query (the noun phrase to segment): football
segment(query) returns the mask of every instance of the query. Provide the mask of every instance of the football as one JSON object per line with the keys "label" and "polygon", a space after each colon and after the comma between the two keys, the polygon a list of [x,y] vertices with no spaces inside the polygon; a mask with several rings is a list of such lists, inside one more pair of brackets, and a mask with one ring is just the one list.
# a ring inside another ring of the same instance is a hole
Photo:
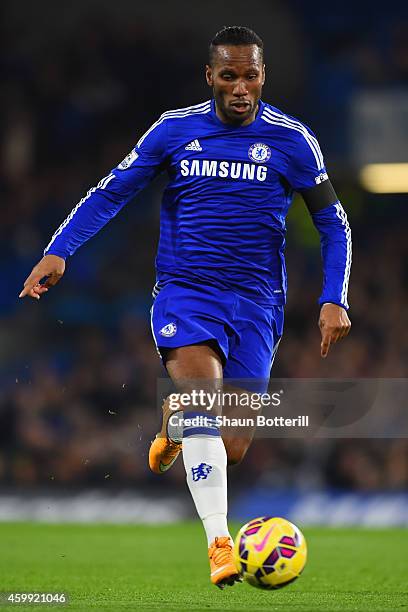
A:
{"label": "football", "polygon": [[298,578],[305,566],[307,558],[307,547],[305,539],[301,531],[293,524],[284,518],[276,517],[259,517],[245,524],[239,531],[236,537],[234,547],[234,559],[240,573],[246,582],[255,587],[265,589],[276,589],[284,587]]}

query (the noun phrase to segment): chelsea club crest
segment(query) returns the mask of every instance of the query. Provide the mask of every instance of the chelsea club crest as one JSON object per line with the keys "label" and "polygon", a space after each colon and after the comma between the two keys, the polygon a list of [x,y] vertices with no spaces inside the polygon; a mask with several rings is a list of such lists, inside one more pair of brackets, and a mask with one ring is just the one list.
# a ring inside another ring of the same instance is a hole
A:
{"label": "chelsea club crest", "polygon": [[175,323],[171,322],[163,327],[159,332],[162,336],[167,337],[171,337],[175,335],[177,331],[177,327]]}
{"label": "chelsea club crest", "polygon": [[257,163],[265,163],[270,159],[271,155],[271,150],[269,146],[263,143],[256,143],[251,145],[248,151],[248,155],[251,160]]}

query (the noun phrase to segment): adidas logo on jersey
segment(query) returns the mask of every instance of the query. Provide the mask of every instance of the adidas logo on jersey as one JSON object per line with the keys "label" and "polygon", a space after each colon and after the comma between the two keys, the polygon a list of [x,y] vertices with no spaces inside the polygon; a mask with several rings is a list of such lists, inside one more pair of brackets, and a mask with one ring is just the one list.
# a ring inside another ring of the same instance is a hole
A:
{"label": "adidas logo on jersey", "polygon": [[315,178],[315,182],[316,184],[320,184],[325,181],[328,180],[328,174],[324,172],[322,172],[316,177]]}
{"label": "adidas logo on jersey", "polygon": [[198,140],[199,139],[196,139],[192,141],[187,145],[186,144],[185,150],[200,151],[202,151],[202,148]]}

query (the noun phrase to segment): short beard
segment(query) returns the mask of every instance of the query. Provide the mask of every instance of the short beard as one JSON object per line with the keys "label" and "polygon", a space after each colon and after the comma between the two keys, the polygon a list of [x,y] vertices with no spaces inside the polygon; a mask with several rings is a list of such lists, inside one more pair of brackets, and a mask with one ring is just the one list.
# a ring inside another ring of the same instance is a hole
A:
{"label": "short beard", "polygon": [[214,95],[216,106],[228,120],[228,123],[235,125],[240,125],[243,123],[253,114],[254,110],[252,105],[248,112],[241,116],[234,115],[223,103],[222,98],[219,101]]}

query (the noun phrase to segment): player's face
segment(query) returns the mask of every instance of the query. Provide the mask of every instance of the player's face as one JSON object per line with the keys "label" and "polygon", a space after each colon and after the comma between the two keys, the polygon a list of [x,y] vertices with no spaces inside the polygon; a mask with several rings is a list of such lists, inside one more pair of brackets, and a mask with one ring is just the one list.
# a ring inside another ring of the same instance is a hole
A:
{"label": "player's face", "polygon": [[265,79],[265,68],[260,50],[256,45],[245,45],[239,46],[229,45],[223,46],[216,46],[211,67],[206,65],[206,77],[208,85],[212,87],[218,116],[223,122],[244,125],[251,123],[255,118]]}

